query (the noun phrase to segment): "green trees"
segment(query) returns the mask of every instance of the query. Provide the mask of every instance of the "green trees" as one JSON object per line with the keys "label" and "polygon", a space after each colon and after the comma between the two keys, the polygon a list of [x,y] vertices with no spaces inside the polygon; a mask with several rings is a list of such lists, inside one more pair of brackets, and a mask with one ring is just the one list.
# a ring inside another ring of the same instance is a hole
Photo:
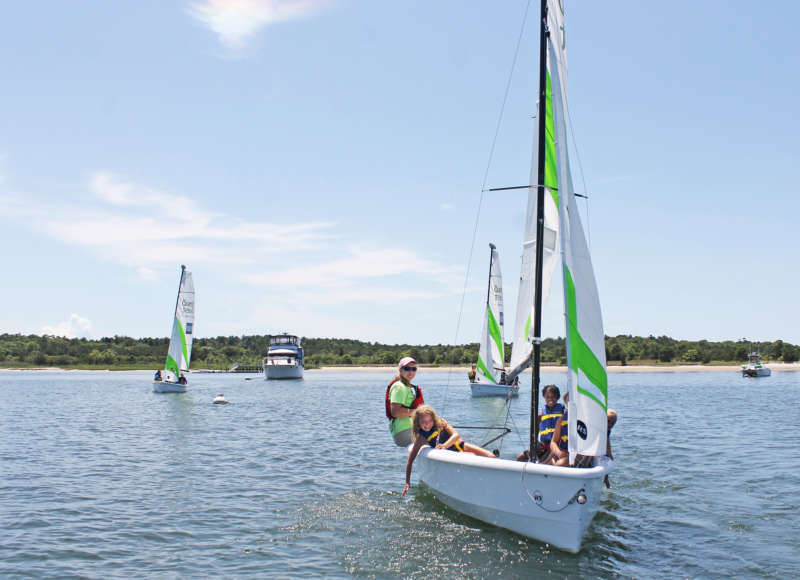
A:
{"label": "green trees", "polygon": [[[93,340],[34,335],[2,334],[0,338],[0,366],[59,366],[63,367],[156,369],[163,366],[168,346],[168,338],[134,338],[118,336]],[[436,345],[385,344],[347,339],[319,338],[302,338],[308,365],[379,365],[394,366],[402,356],[413,356],[422,364],[449,365],[468,365],[476,362],[478,350],[477,343],[454,345]],[[618,335],[606,337],[606,354],[610,364],[636,364],[671,363],[738,364],[746,361],[747,354],[756,347],[745,340],[713,342],[676,340],[669,337]],[[191,368],[227,368],[236,363],[259,367],[267,351],[268,335],[224,336],[194,339]],[[792,363],[800,360],[800,347],[781,340],[758,344],[763,360]],[[564,338],[547,338],[542,341],[542,361],[546,364],[563,364],[566,360],[566,346]],[[506,344],[506,362],[510,361],[512,345]]]}

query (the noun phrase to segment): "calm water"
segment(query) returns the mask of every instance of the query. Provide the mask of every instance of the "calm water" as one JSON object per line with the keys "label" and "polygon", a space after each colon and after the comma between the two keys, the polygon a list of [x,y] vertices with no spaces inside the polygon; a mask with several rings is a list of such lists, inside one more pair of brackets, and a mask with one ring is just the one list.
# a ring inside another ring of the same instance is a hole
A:
{"label": "calm water", "polygon": [[[374,578],[413,577],[726,577],[783,578],[796,576],[800,567],[800,511],[795,494],[799,491],[800,372],[777,373],[765,379],[742,379],[733,372],[610,374],[611,403],[621,416],[612,438],[618,464],[612,484],[579,555],[570,555],[453,513],[416,485],[405,499],[399,497],[404,477],[404,453],[391,444],[383,414],[383,395],[388,374],[312,371],[303,382],[269,382],[254,375],[190,375],[190,392],[178,396],[151,393],[150,373],[0,372],[3,418],[0,428],[0,577],[295,577],[311,576]],[[471,398],[462,376],[423,370],[418,378],[427,400],[455,425],[503,422],[501,401]],[[502,454],[517,454],[526,436],[530,389],[512,404],[512,434],[507,437]],[[232,404],[215,407],[210,400],[222,391]],[[563,375],[545,374],[544,381],[563,384]],[[468,439],[481,444],[482,434],[463,432]]]}

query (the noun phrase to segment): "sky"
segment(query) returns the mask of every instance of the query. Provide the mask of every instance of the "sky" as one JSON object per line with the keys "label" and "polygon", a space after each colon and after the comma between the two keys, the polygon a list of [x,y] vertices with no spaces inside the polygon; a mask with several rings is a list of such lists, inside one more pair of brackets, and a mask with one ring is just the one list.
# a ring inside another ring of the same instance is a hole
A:
{"label": "sky", "polygon": [[[526,203],[524,190],[482,193],[480,188],[526,185],[529,179],[538,65],[537,1],[523,29],[527,0],[497,2],[334,0],[141,0],[134,2],[4,2],[0,8],[0,231],[5,275],[0,290],[0,332],[88,336],[168,336],[181,264],[192,270],[197,294],[196,336],[288,333],[395,343],[448,344],[478,341],[485,302],[490,241],[501,251],[507,320],[513,320]],[[573,180],[590,199],[580,204],[592,251],[606,334],[665,335],[688,340],[777,340],[800,343],[798,228],[800,50],[795,41],[800,2],[775,0],[754,11],[752,2],[715,0],[662,2],[570,0],[566,5]],[[559,289],[555,287],[544,325],[546,336],[564,336]]]}

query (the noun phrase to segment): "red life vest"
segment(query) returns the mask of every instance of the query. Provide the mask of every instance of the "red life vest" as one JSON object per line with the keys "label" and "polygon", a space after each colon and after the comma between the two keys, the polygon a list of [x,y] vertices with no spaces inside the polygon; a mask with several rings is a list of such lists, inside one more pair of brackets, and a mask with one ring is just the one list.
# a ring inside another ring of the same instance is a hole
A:
{"label": "red life vest", "polygon": [[[425,403],[424,402],[421,388],[412,384],[410,387],[415,391],[415,398],[409,407],[404,406],[405,408],[414,409]],[[394,418],[391,412],[391,405],[389,393],[392,385],[397,382],[394,378],[386,388],[385,399],[385,412],[388,419],[390,420]]]}

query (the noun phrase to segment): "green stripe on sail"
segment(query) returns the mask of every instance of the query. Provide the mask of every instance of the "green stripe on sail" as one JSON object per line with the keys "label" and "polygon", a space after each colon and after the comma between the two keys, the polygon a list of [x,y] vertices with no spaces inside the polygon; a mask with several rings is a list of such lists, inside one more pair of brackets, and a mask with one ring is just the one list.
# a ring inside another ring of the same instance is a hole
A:
{"label": "green stripe on sail", "polygon": [[602,393],[604,401],[599,400],[596,395],[578,386],[578,392],[583,394],[595,401],[607,412],[607,372],[596,356],[580,335],[577,328],[577,304],[575,286],[569,268],[564,264],[567,286],[567,324],[569,336],[569,341],[568,345],[570,350],[569,364],[576,373],[580,369],[594,386]]}
{"label": "green stripe on sail", "polygon": [[491,310],[492,309],[488,309],[489,331],[490,335],[494,341],[498,349],[498,352],[501,358],[501,363],[502,365],[504,353],[503,343],[500,331],[499,325],[496,320]]}
{"label": "green stripe on sail", "polygon": [[492,373],[490,373],[485,364],[483,360],[482,360],[479,355],[477,363],[478,369],[482,371],[483,375],[494,383],[496,383]]}
{"label": "green stripe on sail", "polygon": [[529,330],[530,332],[531,319],[531,315],[529,315],[528,319],[527,319],[524,332],[524,336],[526,341],[529,341],[530,337]]}
{"label": "green stripe on sail", "polygon": [[559,206],[556,154],[555,131],[554,124],[551,81],[549,70],[548,69],[546,81],[546,101],[545,130],[545,165],[544,184],[548,189],[558,209]]}
{"label": "green stripe on sail", "polygon": [[187,370],[189,367],[189,360],[186,341],[186,337],[182,326],[179,319],[178,320],[176,316],[176,323],[180,333],[181,341],[182,352],[185,363]]}
{"label": "green stripe on sail", "polygon": [[179,376],[179,367],[177,363],[172,356],[168,354],[166,362],[166,370],[174,374],[175,378]]}

